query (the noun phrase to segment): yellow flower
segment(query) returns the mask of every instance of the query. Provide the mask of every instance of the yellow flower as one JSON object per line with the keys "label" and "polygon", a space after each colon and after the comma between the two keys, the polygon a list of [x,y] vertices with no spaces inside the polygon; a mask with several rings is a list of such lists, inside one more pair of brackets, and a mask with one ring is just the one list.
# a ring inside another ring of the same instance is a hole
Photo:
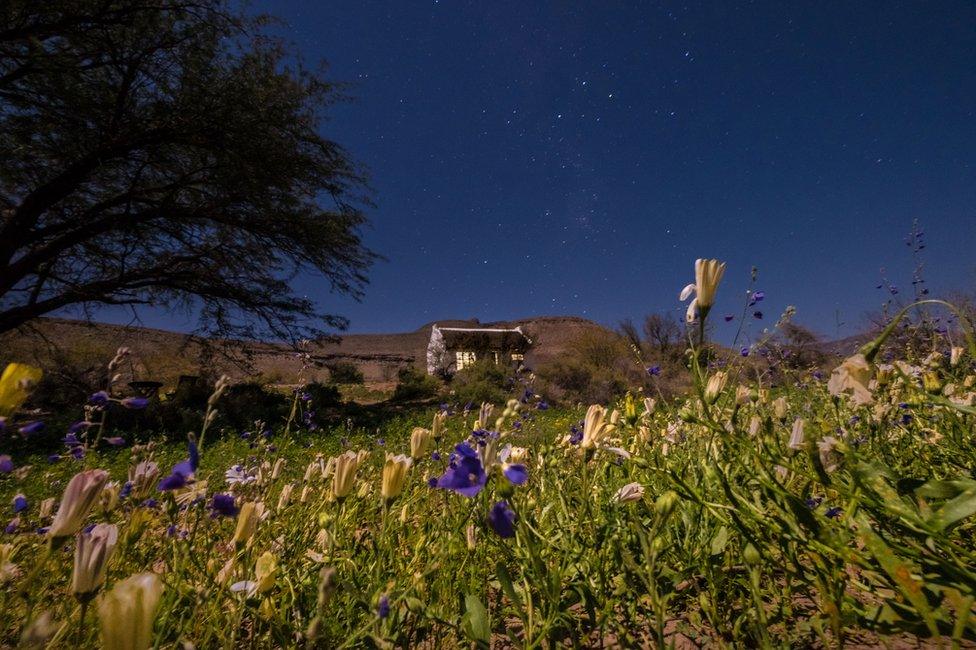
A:
{"label": "yellow flower", "polygon": [[447,418],[447,413],[443,411],[439,411],[434,415],[431,429],[431,433],[435,441],[440,439],[444,431],[444,424]]}
{"label": "yellow flower", "polygon": [[31,389],[42,377],[42,371],[36,367],[19,363],[9,363],[0,377],[0,417],[6,417],[14,413],[23,403],[27,398]]}
{"label": "yellow flower", "polygon": [[236,528],[232,540],[232,544],[238,547],[242,546],[248,542],[253,536],[256,531],[258,524],[264,515],[265,507],[263,502],[247,502],[242,506],[238,515]]}
{"label": "yellow flower", "polygon": [[98,503],[98,510],[103,514],[107,514],[113,511],[118,502],[120,493],[120,484],[117,482],[108,482],[100,493]]}
{"label": "yellow flower", "polygon": [[163,589],[162,581],[153,573],[142,573],[130,577],[116,584],[114,588],[104,596],[99,606],[99,617],[101,625],[103,647],[107,650],[144,650],[150,646],[156,609]]}
{"label": "yellow flower", "polygon": [[356,474],[361,456],[356,452],[350,450],[336,457],[335,462],[333,478],[333,490],[334,496],[338,499],[342,499],[350,494],[355,484]]}
{"label": "yellow flower", "polygon": [[82,526],[85,519],[98,499],[110,475],[103,470],[88,470],[77,474],[71,479],[63,495],[57,512],[48,532],[48,536],[53,540],[61,540],[76,533]]}
{"label": "yellow flower", "polygon": [[433,438],[433,434],[430,430],[420,427],[414,427],[411,433],[410,440],[410,454],[413,459],[418,460],[426,455],[430,442]]}
{"label": "yellow flower", "polygon": [[953,346],[950,350],[950,365],[954,367],[958,365],[965,351],[963,347]]}
{"label": "yellow flower", "polygon": [[256,563],[255,573],[256,577],[256,593],[261,594],[268,592],[274,587],[275,581],[278,571],[278,566],[276,558],[270,551],[267,551],[259,557]]}
{"label": "yellow flower", "polygon": [[788,404],[786,399],[782,396],[773,401],[772,408],[773,406],[773,412],[776,418],[782,421],[787,417],[788,409]]}
{"label": "yellow flower", "polygon": [[76,540],[75,556],[71,590],[77,597],[91,594],[98,590],[104,582],[107,564],[114,550],[118,537],[118,530],[116,526],[108,524],[97,524],[90,533],[78,533]]}
{"label": "yellow flower", "polygon": [[407,473],[412,463],[412,459],[404,455],[397,455],[395,456],[388,454],[383,468],[382,479],[381,495],[385,500],[390,501],[394,500],[401,494],[406,481]]}
{"label": "yellow flower", "polygon": [[870,364],[866,359],[864,355],[859,353],[848,358],[839,366],[833,370],[828,381],[828,389],[832,396],[838,396],[843,393],[850,393],[856,405],[867,405],[874,401],[868,385],[871,377],[872,369]]}

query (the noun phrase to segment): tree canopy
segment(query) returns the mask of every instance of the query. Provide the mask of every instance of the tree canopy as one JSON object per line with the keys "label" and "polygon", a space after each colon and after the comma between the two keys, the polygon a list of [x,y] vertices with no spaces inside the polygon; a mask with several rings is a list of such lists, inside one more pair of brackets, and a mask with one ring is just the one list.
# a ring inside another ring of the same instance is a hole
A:
{"label": "tree canopy", "polygon": [[360,239],[370,195],[362,171],[340,145],[322,135],[328,107],[344,98],[341,88],[327,80],[321,70],[309,71],[295,54],[267,33],[265,20],[236,14],[224,0],[7,0],[0,10],[0,333],[71,305],[90,311],[104,305],[183,307],[200,314],[200,332],[229,336],[293,339],[346,325],[340,316],[322,313],[312,301],[296,294],[290,283],[300,271],[322,275],[335,293],[360,297],[373,256]]}

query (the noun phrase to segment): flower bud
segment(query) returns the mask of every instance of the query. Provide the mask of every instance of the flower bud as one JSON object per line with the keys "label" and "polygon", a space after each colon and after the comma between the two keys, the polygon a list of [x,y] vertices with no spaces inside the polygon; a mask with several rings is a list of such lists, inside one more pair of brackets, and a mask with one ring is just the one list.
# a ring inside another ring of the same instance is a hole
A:
{"label": "flower bud", "polygon": [[655,510],[659,513],[662,518],[667,518],[673,511],[680,500],[679,495],[670,489],[659,496],[655,503]]}
{"label": "flower bud", "polygon": [[78,533],[76,540],[74,567],[72,577],[72,593],[79,597],[88,596],[97,591],[104,583],[107,564],[114,550],[118,536],[118,530],[115,525],[103,524],[98,524],[88,533]]}
{"label": "flower bud", "polygon": [[352,491],[355,484],[356,474],[360,460],[360,456],[355,452],[350,450],[336,457],[335,461],[333,477],[333,494],[338,499],[342,499],[348,496]]}
{"label": "flower bud", "polygon": [[723,371],[718,371],[709,377],[705,387],[704,396],[706,403],[713,404],[717,401],[727,382],[727,373]]}
{"label": "flower bud", "polygon": [[938,373],[934,371],[927,371],[922,376],[923,389],[930,394],[937,395],[942,392],[943,383]]}
{"label": "flower bud", "polygon": [[84,520],[92,509],[107,481],[109,476],[104,470],[88,470],[77,474],[71,479],[62,497],[58,510],[47,534],[53,543],[57,543],[74,534],[82,527]]}
{"label": "flower bud", "polygon": [[406,456],[402,455],[393,456],[388,454],[383,468],[382,477],[381,495],[384,500],[391,501],[398,497],[401,493],[405,484],[407,473],[412,463],[412,459]]}
{"label": "flower bud", "polygon": [[620,488],[615,495],[613,500],[622,503],[637,501],[643,498],[645,491],[644,487],[640,483],[632,482]]}
{"label": "flower bud", "polygon": [[253,536],[264,513],[265,508],[263,502],[247,502],[242,506],[238,515],[237,523],[234,535],[231,541],[232,544],[239,548],[246,544]]}
{"label": "flower bud", "polygon": [[411,433],[410,440],[410,455],[415,460],[419,460],[427,454],[433,435],[430,430],[420,427],[414,427]]}
{"label": "flower bud", "polygon": [[788,411],[788,404],[785,398],[782,396],[774,400],[772,405],[774,416],[782,422],[786,419]]}
{"label": "flower bud", "polygon": [[268,592],[274,587],[276,578],[278,571],[278,564],[274,555],[269,551],[265,551],[257,560],[255,569],[256,583],[255,590],[257,594],[263,594]]}
{"label": "flower bud", "polygon": [[957,366],[960,362],[963,355],[965,351],[963,347],[953,346],[950,350],[950,365],[953,367]]}

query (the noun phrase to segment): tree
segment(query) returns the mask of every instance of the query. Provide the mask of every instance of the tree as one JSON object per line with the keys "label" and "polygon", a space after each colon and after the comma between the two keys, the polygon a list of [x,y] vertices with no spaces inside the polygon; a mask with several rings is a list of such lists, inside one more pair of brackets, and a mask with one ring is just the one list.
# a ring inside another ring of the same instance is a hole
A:
{"label": "tree", "polygon": [[671,312],[663,314],[650,314],[645,317],[643,328],[647,344],[663,355],[667,353],[682,339],[682,328]]}
{"label": "tree", "polygon": [[291,290],[290,282],[299,272],[321,274],[336,293],[360,297],[374,255],[360,241],[370,194],[360,170],[341,146],[321,135],[326,108],[343,97],[340,88],[326,80],[321,71],[309,72],[290,51],[262,31],[266,21],[232,13],[227,0],[49,0],[6,0],[0,12],[0,332],[15,328],[37,317],[72,305],[89,312],[103,305],[153,305],[198,311],[201,332],[226,336],[294,338],[318,334],[322,326],[343,328],[346,320],[334,314],[321,314],[314,303]]}

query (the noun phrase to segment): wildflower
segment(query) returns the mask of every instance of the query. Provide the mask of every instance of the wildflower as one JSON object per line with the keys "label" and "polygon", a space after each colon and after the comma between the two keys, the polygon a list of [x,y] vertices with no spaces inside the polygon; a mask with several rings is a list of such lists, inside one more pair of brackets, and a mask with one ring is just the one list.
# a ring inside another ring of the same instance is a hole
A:
{"label": "wildflower", "polygon": [[234,535],[231,542],[235,547],[240,547],[247,543],[253,536],[256,531],[258,524],[263,517],[265,509],[263,502],[247,502],[241,507]]}
{"label": "wildflower", "polygon": [[686,321],[690,323],[706,317],[714,302],[717,287],[721,280],[725,270],[725,264],[713,259],[697,259],[695,263],[695,283],[687,285],[682,291],[679,297],[681,301],[687,300],[693,293],[696,297],[690,302],[686,314]]}
{"label": "wildflower", "polygon": [[645,493],[645,489],[640,483],[634,482],[623,486],[617,492],[614,497],[615,501],[623,503],[641,500]]}
{"label": "wildflower", "polygon": [[950,350],[950,364],[953,368],[958,365],[965,351],[963,347],[953,346]]}
{"label": "wildflower", "polygon": [[170,475],[161,480],[157,488],[161,491],[168,491],[181,488],[191,481],[199,465],[199,456],[196,443],[191,439],[188,443],[188,448],[189,454],[188,459],[181,462],[174,466]]}
{"label": "wildflower", "polygon": [[456,446],[457,458],[452,462],[444,473],[437,481],[436,487],[452,490],[467,497],[474,497],[479,493],[486,483],[487,475],[477,452],[466,443],[462,442]]}
{"label": "wildflower", "polygon": [[831,518],[839,518],[843,511],[841,507],[832,507],[824,512],[826,517]]}
{"label": "wildflower", "polygon": [[116,584],[114,588],[105,595],[99,605],[99,616],[102,633],[102,646],[108,650],[146,650],[150,645],[156,609],[163,589],[162,581],[153,573],[142,573],[130,577]]}
{"label": "wildflower", "polygon": [[8,522],[3,531],[7,534],[12,534],[16,533],[19,528],[20,524],[20,516],[15,517]]}
{"label": "wildflower", "polygon": [[16,494],[12,501],[12,508],[14,513],[20,513],[28,509],[28,501],[26,497],[22,494]]}
{"label": "wildflower", "polygon": [[840,444],[838,440],[831,436],[827,436],[817,443],[819,452],[820,461],[824,469],[827,473],[831,473],[837,470],[840,466],[843,456],[840,450]]}
{"label": "wildflower", "polygon": [[292,493],[294,488],[294,484],[288,483],[282,488],[277,505],[276,511],[280,511],[286,507],[290,501]]}
{"label": "wildflower", "polygon": [[277,480],[280,476],[285,462],[284,458],[278,458],[275,463],[272,470],[270,477],[272,481]]}
{"label": "wildflower", "polygon": [[384,594],[379,597],[377,608],[377,615],[380,619],[384,619],[388,617],[390,613],[390,605],[388,596]]}
{"label": "wildflower", "polygon": [[751,392],[748,386],[740,385],[736,387],[735,401],[737,405],[744,405],[750,401],[751,397]]}
{"label": "wildflower", "polygon": [[799,450],[803,448],[804,444],[804,433],[805,421],[798,417],[794,422],[788,447],[793,450]]}
{"label": "wildflower", "polygon": [[107,444],[118,447],[123,446],[127,443],[124,438],[117,436],[112,437],[108,437],[104,439]]}
{"label": "wildflower", "polygon": [[239,511],[235,503],[234,495],[223,493],[216,493],[212,498],[210,506],[214,516],[235,516]]}
{"label": "wildflower", "polygon": [[335,467],[333,477],[333,490],[334,496],[338,499],[342,499],[350,494],[355,484],[356,474],[360,460],[360,455],[356,452],[350,450],[340,455],[335,458]]}
{"label": "wildflower", "polygon": [[517,448],[508,443],[498,454],[498,460],[501,462],[502,472],[508,481],[514,485],[523,485],[528,479],[528,470],[524,464],[514,462],[510,464],[509,459],[514,461],[523,459],[528,451],[523,448]]}
{"label": "wildflower", "polygon": [[225,471],[225,478],[229,486],[230,485],[247,485],[256,481],[256,476],[252,473],[248,471],[240,465],[236,465]]}
{"label": "wildflower", "polygon": [[382,472],[382,476],[381,495],[384,500],[391,502],[401,494],[406,481],[407,473],[413,461],[411,458],[404,455],[395,455],[387,454],[385,463]]}
{"label": "wildflower", "polygon": [[118,502],[120,493],[120,486],[118,482],[108,482],[99,494],[98,505],[98,510],[103,514],[107,514],[113,511]]}
{"label": "wildflower", "polygon": [[18,432],[24,436],[28,436],[43,431],[45,427],[45,423],[41,421],[31,421],[19,427]]}
{"label": "wildflower", "polygon": [[661,373],[661,367],[658,365],[647,366],[646,371],[649,376],[659,376]]}
{"label": "wildflower", "polygon": [[89,403],[96,406],[105,406],[109,402],[110,398],[108,392],[103,390],[97,392],[93,394],[89,397]]}
{"label": "wildflower", "polygon": [[264,594],[271,590],[274,586],[279,567],[275,555],[268,550],[257,559],[255,567],[255,592],[259,594]]}
{"label": "wildflower", "polygon": [[125,408],[133,410],[145,409],[149,402],[148,398],[142,397],[128,397],[121,400],[121,403]]}
{"label": "wildflower", "polygon": [[0,474],[8,474],[14,470],[14,465],[9,455],[0,455]]}
{"label": "wildflower", "polygon": [[728,376],[726,372],[722,371],[718,371],[709,377],[705,387],[704,396],[706,402],[710,404],[715,403],[723,390],[727,381]]}
{"label": "wildflower", "polygon": [[26,400],[31,389],[42,377],[42,370],[29,365],[18,363],[9,363],[0,376],[0,416],[7,417],[14,413]]}
{"label": "wildflower", "polygon": [[730,314],[726,314],[724,317],[724,321],[726,322],[730,322],[735,319],[734,315]]}
{"label": "wildflower", "polygon": [[510,507],[507,501],[502,500],[495,503],[490,510],[487,518],[490,526],[494,532],[503,538],[510,538],[515,536],[515,524],[517,517],[515,513]]}
{"label": "wildflower", "polygon": [[671,514],[680,500],[679,495],[670,489],[659,496],[655,503],[655,511],[659,513],[662,518],[665,518]]}
{"label": "wildflower", "polygon": [[774,400],[772,405],[774,416],[781,421],[785,420],[788,410],[788,404],[786,399],[782,396]]}
{"label": "wildflower", "polygon": [[764,291],[755,291],[752,296],[752,300],[755,302],[760,302],[764,299],[765,295]]}
{"label": "wildflower", "polygon": [[750,352],[750,350],[748,346],[743,346],[740,350],[740,356],[744,357],[748,357]]}
{"label": "wildflower", "polygon": [[753,317],[758,320],[764,319],[763,318],[763,312],[759,310],[757,310],[753,312]]}
{"label": "wildflower", "polygon": [[831,395],[838,396],[843,393],[850,393],[856,405],[867,405],[873,403],[873,398],[868,386],[871,374],[871,366],[863,354],[858,353],[848,358],[843,363],[833,370],[828,381],[828,389]]}
{"label": "wildflower", "polygon": [[76,540],[74,566],[71,590],[78,597],[88,596],[98,590],[104,582],[107,564],[114,550],[118,536],[118,530],[115,525],[107,524],[98,524],[89,532],[78,533]]}
{"label": "wildflower", "polygon": [[52,541],[61,540],[76,533],[81,527],[84,520],[98,499],[109,477],[108,473],[103,470],[89,470],[77,474],[71,479],[64,492],[56,515],[48,533]]}
{"label": "wildflower", "polygon": [[47,498],[41,501],[39,508],[39,518],[44,519],[48,518],[53,513],[55,504],[55,500],[52,496],[51,498]]}
{"label": "wildflower", "polygon": [[609,435],[615,429],[615,425],[606,421],[606,409],[599,405],[591,405],[587,411],[584,421],[584,425],[580,445],[582,449],[590,449],[600,445]]}
{"label": "wildflower", "polygon": [[418,460],[425,455],[433,438],[433,434],[430,430],[420,427],[414,427],[411,433],[410,440],[410,454],[413,459]]}
{"label": "wildflower", "polygon": [[150,491],[157,480],[160,472],[157,464],[152,461],[140,461],[134,468],[130,468],[128,476],[129,492],[136,498],[143,498],[149,495]]}

